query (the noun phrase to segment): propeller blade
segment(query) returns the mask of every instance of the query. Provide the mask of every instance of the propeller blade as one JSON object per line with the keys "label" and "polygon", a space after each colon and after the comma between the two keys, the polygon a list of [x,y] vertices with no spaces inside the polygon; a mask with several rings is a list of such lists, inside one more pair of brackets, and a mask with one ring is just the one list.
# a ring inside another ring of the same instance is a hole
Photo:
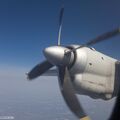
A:
{"label": "propeller blade", "polygon": [[109,38],[113,37],[119,34],[120,34],[120,28],[116,29],[112,31],[105,33],[99,36],[94,39],[91,40],[85,44],[87,46],[95,44],[99,42],[101,42],[108,39]]}
{"label": "propeller blade", "polygon": [[71,52],[75,51],[80,48],[87,46],[90,46],[98,43],[106,40],[109,38],[113,37],[119,34],[120,34],[120,28],[116,29],[112,31],[105,33],[97,37],[96,38],[89,41],[85,44],[81,45],[81,46],[74,49],[65,53],[66,54],[70,53]]}
{"label": "propeller blade", "polygon": [[41,75],[46,72],[46,71],[52,67],[53,67],[53,65],[47,61],[45,61],[41,63],[36,65],[27,75],[29,80],[31,80]]}
{"label": "propeller blade", "polygon": [[90,120],[88,116],[87,116],[78,100],[76,95],[75,94],[74,88],[73,88],[69,72],[67,67],[58,67],[59,77],[59,83],[61,92],[66,103],[72,112],[81,120]]}
{"label": "propeller blade", "polygon": [[62,7],[60,11],[59,22],[59,27],[58,40],[58,45],[60,45],[61,37],[62,25],[63,17],[64,11],[64,7]]}

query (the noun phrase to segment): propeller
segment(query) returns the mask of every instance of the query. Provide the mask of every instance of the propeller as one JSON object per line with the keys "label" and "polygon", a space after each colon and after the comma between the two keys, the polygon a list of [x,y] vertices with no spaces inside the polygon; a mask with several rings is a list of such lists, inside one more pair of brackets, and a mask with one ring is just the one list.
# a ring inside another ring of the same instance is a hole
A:
{"label": "propeller", "polygon": [[42,63],[38,64],[28,73],[27,74],[28,77],[26,77],[30,80],[34,79],[39,76],[46,72],[46,71],[52,67],[54,66],[49,62],[47,61],[43,61]]}
{"label": "propeller", "polygon": [[59,78],[58,76],[59,80],[59,83],[61,92],[66,103],[70,109],[78,118],[82,120],[82,119],[85,120],[90,120],[88,116],[87,116],[78,100],[76,94],[75,96],[75,91],[72,84],[70,74],[68,69],[67,66],[59,66],[58,68]]}
{"label": "propeller", "polygon": [[58,45],[60,45],[61,39],[62,26],[63,18],[64,10],[64,6],[63,6],[60,11],[59,22],[59,26],[58,39]]}
{"label": "propeller", "polygon": [[66,52],[65,54],[69,54],[69,53],[77,50],[78,49],[82,48],[83,47],[87,47],[98,43],[104,41],[109,39],[107,38],[110,38],[120,34],[120,28],[118,28],[116,29],[111,31],[103,34],[91,40],[90,40],[86,43],[76,48],[71,50],[71,51]]}
{"label": "propeller", "polygon": [[64,11],[64,7],[62,7],[60,11],[59,21],[59,25],[58,42],[58,46],[54,46],[46,48],[45,48],[43,52],[47,60],[46,60],[41,63],[36,65],[27,75],[29,80],[32,80],[36,78],[46,72],[46,71],[54,66],[57,66],[58,70],[58,74],[59,82],[60,89],[64,99],[67,105],[70,109],[78,118],[82,120],[82,119],[89,120],[89,116],[88,118],[87,116],[78,100],[76,95],[75,94],[74,88],[73,88],[71,79],[70,74],[68,68],[70,64],[70,59],[72,55],[73,54],[68,55],[67,57],[63,55],[65,51],[69,51],[71,50],[65,47],[60,46],[61,37],[62,25],[63,15]]}

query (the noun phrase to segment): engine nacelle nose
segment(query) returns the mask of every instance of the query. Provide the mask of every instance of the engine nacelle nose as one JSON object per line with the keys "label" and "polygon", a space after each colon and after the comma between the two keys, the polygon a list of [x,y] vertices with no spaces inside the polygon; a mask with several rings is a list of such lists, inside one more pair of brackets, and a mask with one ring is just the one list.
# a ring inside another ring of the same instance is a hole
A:
{"label": "engine nacelle nose", "polygon": [[51,47],[45,48],[44,51],[43,51],[46,58],[49,62],[55,65],[68,65],[69,64],[71,60],[70,60],[72,56],[71,55],[69,59],[68,56],[65,56],[65,51],[69,51],[69,49],[61,46],[53,46]]}

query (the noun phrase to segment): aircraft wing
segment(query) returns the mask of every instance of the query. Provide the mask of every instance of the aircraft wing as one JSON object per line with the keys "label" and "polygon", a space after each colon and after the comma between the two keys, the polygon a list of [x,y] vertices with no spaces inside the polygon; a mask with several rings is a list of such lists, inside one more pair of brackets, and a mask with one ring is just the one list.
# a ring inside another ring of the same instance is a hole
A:
{"label": "aircraft wing", "polygon": [[57,76],[57,69],[51,69],[49,70],[43,74],[41,75],[44,76]]}

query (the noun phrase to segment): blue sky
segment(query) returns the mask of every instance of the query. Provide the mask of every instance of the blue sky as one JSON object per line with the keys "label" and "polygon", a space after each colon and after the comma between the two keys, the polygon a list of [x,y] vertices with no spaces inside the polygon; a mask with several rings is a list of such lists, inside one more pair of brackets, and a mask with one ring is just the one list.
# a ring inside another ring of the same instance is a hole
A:
{"label": "blue sky", "polygon": [[[42,50],[46,47],[57,44],[58,24],[59,11],[62,4],[62,0],[24,0],[1,0],[0,3],[0,64],[4,66],[32,67],[33,66],[44,59],[42,52]],[[120,9],[120,0],[102,0],[98,1],[94,0],[64,0],[65,8],[65,12],[63,21],[62,40],[62,45],[75,44],[80,44],[84,43],[90,39],[105,32],[110,31],[120,26],[120,17],[119,13]],[[108,41],[94,45],[97,50],[102,52],[115,58],[120,59],[120,55],[119,53],[120,49],[119,44],[120,46],[120,36],[112,38]]]}

